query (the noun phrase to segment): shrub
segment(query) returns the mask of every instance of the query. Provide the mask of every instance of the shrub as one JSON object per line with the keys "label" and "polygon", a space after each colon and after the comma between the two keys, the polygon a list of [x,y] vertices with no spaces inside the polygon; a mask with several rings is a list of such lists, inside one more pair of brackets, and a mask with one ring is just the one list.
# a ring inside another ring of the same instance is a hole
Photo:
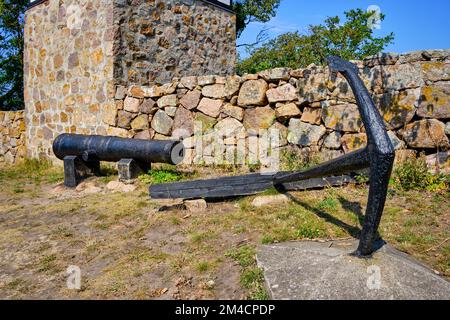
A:
{"label": "shrub", "polygon": [[412,190],[420,190],[437,191],[448,190],[449,180],[449,175],[437,174],[432,174],[429,170],[424,155],[422,155],[418,158],[411,158],[406,160],[395,169],[393,179],[394,187],[405,191]]}

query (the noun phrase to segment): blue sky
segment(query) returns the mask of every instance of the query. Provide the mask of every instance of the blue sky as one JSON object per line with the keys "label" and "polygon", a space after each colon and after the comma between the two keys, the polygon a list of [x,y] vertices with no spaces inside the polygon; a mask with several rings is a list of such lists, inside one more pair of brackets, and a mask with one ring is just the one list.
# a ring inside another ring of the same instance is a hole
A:
{"label": "blue sky", "polygon": [[[321,23],[328,16],[343,15],[344,11],[358,7],[365,10],[371,5],[377,5],[386,16],[380,30],[376,30],[375,34],[380,36],[391,32],[395,33],[395,43],[389,46],[385,51],[401,53],[415,50],[428,49],[450,49],[450,0],[374,0],[370,1],[362,0],[282,0],[276,17],[266,24],[254,23],[249,26],[238,41],[238,44],[245,43],[253,43],[259,31],[265,27],[270,27],[269,37],[275,37],[281,33],[298,30],[306,31],[308,25]],[[241,53],[245,55],[244,50],[240,49]]]}

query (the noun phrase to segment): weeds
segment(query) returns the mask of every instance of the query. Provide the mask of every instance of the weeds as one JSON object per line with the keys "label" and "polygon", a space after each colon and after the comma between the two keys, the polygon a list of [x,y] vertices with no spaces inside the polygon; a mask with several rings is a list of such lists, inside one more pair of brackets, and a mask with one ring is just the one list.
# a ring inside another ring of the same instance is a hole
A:
{"label": "weeds", "polygon": [[450,175],[437,174],[433,174],[429,172],[424,155],[422,155],[416,159],[414,158],[408,159],[397,167],[394,171],[394,175],[392,181],[394,188],[405,191],[414,190],[420,190],[435,191],[433,192],[448,190],[450,179]]}
{"label": "weeds", "polygon": [[146,175],[142,175],[138,178],[142,183],[150,185],[180,181],[182,178],[182,174],[174,170],[159,169],[155,170],[151,169]]}
{"label": "weeds", "polygon": [[[0,181],[7,180],[19,180],[25,179],[31,181],[36,184],[45,183],[55,183],[63,180],[63,172],[61,168],[57,168],[52,166],[51,162],[45,160],[29,159],[25,159],[24,161],[17,164],[0,169]],[[14,193],[24,193],[23,188],[17,187]]]}
{"label": "weeds", "polygon": [[306,153],[300,151],[296,149],[289,149],[281,151],[281,157],[280,161],[282,170],[289,171],[304,170],[312,167],[321,163],[321,158],[319,154],[314,152]]}
{"label": "weeds", "polygon": [[256,255],[254,247],[248,246],[243,246],[228,251],[224,256],[231,258],[237,262],[242,268],[240,279],[240,282],[243,288],[247,289],[251,292],[248,297],[251,300],[266,300],[270,299],[264,286],[264,280],[263,271],[256,266]]}

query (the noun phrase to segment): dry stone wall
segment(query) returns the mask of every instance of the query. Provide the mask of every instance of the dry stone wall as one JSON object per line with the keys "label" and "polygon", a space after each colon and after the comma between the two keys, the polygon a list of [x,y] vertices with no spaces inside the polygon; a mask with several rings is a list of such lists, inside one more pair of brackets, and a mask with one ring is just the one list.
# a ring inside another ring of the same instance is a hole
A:
{"label": "dry stone wall", "polygon": [[[293,70],[282,68],[264,71],[253,75],[223,77],[219,76],[183,77],[161,86],[117,86],[115,96],[115,107],[105,113],[104,122],[109,125],[108,134],[143,139],[163,139],[178,138],[180,129],[192,137],[200,122],[203,132],[213,128],[220,132],[226,129],[231,135],[225,135],[225,148],[218,151],[213,147],[208,147],[212,142],[208,133],[203,136],[203,148],[196,150],[196,143],[193,138],[184,139],[188,149],[186,163],[199,163],[212,164],[217,157],[229,160],[252,156],[248,149],[246,155],[237,155],[236,148],[241,140],[248,148],[259,134],[259,129],[276,129],[281,133],[277,147],[307,153],[320,153],[324,160],[333,158],[362,147],[367,143],[364,129],[353,94],[346,81],[339,75],[335,78],[330,75],[328,68],[311,65],[306,69]],[[357,62],[361,75],[384,119],[399,159],[408,157],[418,152],[425,152],[432,167],[437,161],[442,167],[449,166],[450,103],[449,99],[450,81],[450,50],[436,50],[409,53],[404,55],[382,54]]]}
{"label": "dry stone wall", "polygon": [[0,111],[0,165],[5,164],[13,164],[23,160],[26,156],[25,133],[24,111],[8,112]]}

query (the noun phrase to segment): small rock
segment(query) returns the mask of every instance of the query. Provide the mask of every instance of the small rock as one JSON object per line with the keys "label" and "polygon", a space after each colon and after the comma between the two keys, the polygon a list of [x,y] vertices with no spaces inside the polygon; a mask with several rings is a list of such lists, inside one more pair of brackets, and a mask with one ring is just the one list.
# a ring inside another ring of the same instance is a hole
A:
{"label": "small rock", "polygon": [[310,123],[311,124],[315,124],[317,125],[321,123],[322,111],[322,109],[320,108],[315,108],[305,107],[302,114],[301,121]]}
{"label": "small rock", "polygon": [[161,97],[157,102],[157,104],[159,108],[172,107],[176,107],[178,103],[178,99],[176,94],[171,94],[173,95],[169,95]]}
{"label": "small rock", "polygon": [[297,100],[298,96],[297,95],[297,91],[293,85],[289,84],[285,84],[280,87],[268,90],[267,93],[267,97],[270,103],[283,102],[288,101],[286,102]]}
{"label": "small rock", "polygon": [[438,152],[440,153],[430,155],[426,157],[426,160],[428,168],[434,173],[438,172],[447,174],[450,173],[450,151],[445,151],[447,152]]}
{"label": "small rock", "polygon": [[286,203],[290,201],[289,199],[286,195],[280,194],[281,195],[267,196],[260,196],[255,198],[252,202],[252,206],[257,207],[261,207],[270,205],[274,205]]}
{"label": "small rock", "polygon": [[92,182],[88,182],[84,181],[85,182],[82,182],[77,186],[75,190],[78,192],[82,192],[87,194],[98,193],[102,191],[102,189],[98,187]]}
{"label": "small rock", "polygon": [[201,86],[211,85],[216,83],[216,76],[212,75],[205,75],[207,76],[202,76],[198,77],[198,85]]}
{"label": "small rock", "polygon": [[140,100],[129,96],[125,98],[124,105],[124,110],[130,112],[136,113],[139,112]]}
{"label": "small rock", "polygon": [[63,193],[67,192],[67,187],[65,187],[63,183],[58,184],[57,186],[52,189],[52,193],[56,194]]}
{"label": "small rock", "polygon": [[296,144],[301,146],[305,146],[317,145],[320,139],[324,136],[326,132],[326,128],[322,126],[312,125],[308,123],[303,122],[299,119],[292,118],[289,123],[289,128],[288,141],[292,144]]}
{"label": "small rock", "polygon": [[244,111],[242,108],[235,106],[231,104],[226,104],[224,107],[222,112],[227,115],[232,117],[240,121],[242,121],[244,116]]}
{"label": "small rock", "polygon": [[135,131],[141,131],[145,130],[149,128],[149,120],[148,115],[144,114],[142,114],[134,119],[131,123],[131,128]]}
{"label": "small rock", "polygon": [[350,152],[361,148],[367,145],[367,135],[363,133],[359,133],[361,134],[346,134],[341,138],[341,142],[345,153],[349,153]]}
{"label": "small rock", "polygon": [[169,135],[171,131],[171,130],[174,120],[167,115],[164,111],[160,110],[158,110],[154,116],[151,123],[152,128],[157,132],[164,135]]}
{"label": "small rock", "polygon": [[201,96],[201,92],[198,90],[192,90],[194,91],[190,91],[183,96],[180,101],[181,105],[185,107],[186,109],[190,110],[195,109],[198,105],[200,101]]}
{"label": "small rock", "polygon": [[323,120],[326,127],[337,131],[352,132],[358,132],[363,124],[361,117],[359,113],[358,106],[354,104],[347,104],[343,105],[338,105],[328,106],[323,109]]}
{"label": "small rock", "polygon": [[275,69],[271,69],[260,72],[259,75],[262,78],[267,81],[277,81],[281,80],[288,81],[290,77],[290,75],[291,69],[287,68],[273,68]]}
{"label": "small rock", "polygon": [[206,211],[207,207],[207,203],[204,199],[201,199],[197,200],[188,200],[184,201],[184,205],[188,211],[192,212],[193,213],[203,212]]}
{"label": "small rock", "polygon": [[282,121],[284,121],[297,116],[301,115],[301,111],[300,110],[295,103],[288,103],[277,108],[276,111],[276,117]]}
{"label": "small rock", "polygon": [[226,96],[225,89],[225,85],[219,84],[215,84],[213,85],[205,86],[202,91],[202,95],[205,97],[216,99],[226,98],[224,97]]}
{"label": "small rock", "polygon": [[275,112],[269,105],[265,107],[258,107],[245,110],[243,123],[246,129],[258,131],[260,129],[266,129],[270,128],[276,119]]}
{"label": "small rock", "polygon": [[421,91],[419,109],[418,107],[417,114],[419,117],[439,119],[446,119],[450,118],[450,86],[446,83],[439,84],[437,83],[432,86],[428,86],[422,87]]}
{"label": "small rock", "polygon": [[414,122],[408,125],[403,129],[399,131],[400,134],[407,143],[409,147],[414,148],[431,148],[444,147],[444,148],[449,146],[449,140],[445,134],[445,124],[435,119],[428,119]]}
{"label": "small rock", "polygon": [[211,280],[207,282],[206,285],[208,289],[213,289],[215,286],[215,281]]}
{"label": "small rock", "polygon": [[203,98],[200,102],[199,106],[196,108],[200,111],[206,115],[215,118],[219,116],[223,104],[223,100],[216,100],[207,98]]}
{"label": "small rock", "polygon": [[243,107],[250,106],[256,106],[265,105],[267,100],[266,99],[266,93],[268,89],[268,84],[264,80],[260,79],[258,80],[250,80],[245,82],[242,86],[239,94],[238,101],[238,105]]}
{"label": "small rock", "polygon": [[190,77],[185,77],[181,78],[180,82],[181,86],[190,90],[194,89],[197,85],[197,77],[193,76],[188,76]]}
{"label": "small rock", "polygon": [[145,99],[143,103],[139,106],[139,111],[140,113],[149,114],[153,113],[153,111],[155,108],[156,102],[150,98],[146,99]]}
{"label": "small rock", "polygon": [[340,140],[342,136],[342,134],[338,132],[334,131],[335,132],[332,132],[325,138],[324,143],[324,147],[330,149],[339,149],[341,146],[341,142]]}
{"label": "small rock", "polygon": [[118,192],[127,193],[135,191],[137,188],[136,186],[131,184],[127,184],[117,181],[111,181],[106,185],[106,189],[113,192]]}
{"label": "small rock", "polygon": [[175,114],[173,126],[175,129],[173,135],[174,138],[178,138],[182,136],[191,136],[194,132],[194,119],[192,113],[186,109],[182,107],[179,107]]}
{"label": "small rock", "polygon": [[131,127],[131,123],[132,119],[137,115],[126,111],[120,110],[118,113],[117,126],[124,129],[130,129]]}

